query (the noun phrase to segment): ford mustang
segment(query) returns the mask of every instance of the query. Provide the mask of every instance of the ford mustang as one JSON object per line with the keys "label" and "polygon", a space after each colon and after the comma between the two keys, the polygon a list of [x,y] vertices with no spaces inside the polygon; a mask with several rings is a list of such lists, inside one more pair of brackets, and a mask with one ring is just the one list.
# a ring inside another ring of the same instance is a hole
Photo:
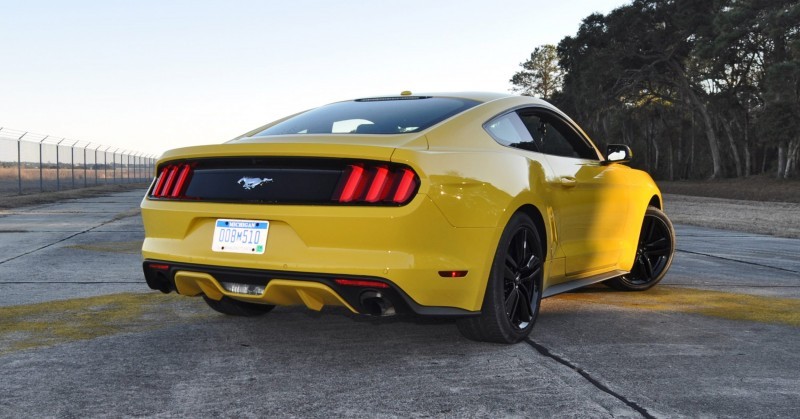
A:
{"label": "ford mustang", "polygon": [[224,144],[189,147],[168,151],[159,158],[153,183],[141,204],[146,237],[142,249],[144,274],[150,289],[202,297],[212,309],[229,315],[250,316],[267,313],[276,306],[303,305],[315,311],[327,306],[342,306],[355,313],[386,316],[398,313],[455,317],[458,329],[469,339],[505,343],[516,343],[530,334],[543,298],[601,281],[619,290],[646,290],[661,281],[671,264],[675,246],[674,230],[663,210],[662,196],[649,174],[626,166],[632,155],[629,146],[611,143],[602,154],[575,122],[549,103],[531,97],[484,93],[420,94],[405,92],[396,96],[362,98],[329,104],[266,124]]}

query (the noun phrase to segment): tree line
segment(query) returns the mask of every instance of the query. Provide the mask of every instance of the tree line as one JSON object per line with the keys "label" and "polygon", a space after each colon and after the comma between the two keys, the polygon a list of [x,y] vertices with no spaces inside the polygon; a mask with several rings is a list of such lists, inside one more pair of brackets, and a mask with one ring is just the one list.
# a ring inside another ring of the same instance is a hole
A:
{"label": "tree line", "polygon": [[796,0],[636,0],[607,14],[593,14],[585,18],[576,34],[562,39],[558,44],[537,46],[510,81],[515,92],[545,98],[574,118],[598,144],[625,143],[635,149],[633,165],[648,171],[655,177],[668,180],[737,177],[768,173],[780,178],[798,177],[800,162],[800,3]]}

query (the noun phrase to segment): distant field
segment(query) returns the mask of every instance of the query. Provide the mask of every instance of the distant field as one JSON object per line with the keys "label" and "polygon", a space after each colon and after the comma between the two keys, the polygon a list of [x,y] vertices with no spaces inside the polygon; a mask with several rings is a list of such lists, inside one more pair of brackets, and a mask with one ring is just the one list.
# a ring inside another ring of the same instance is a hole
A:
{"label": "distant field", "polygon": [[[57,169],[54,167],[36,168],[23,167],[21,171],[22,185],[22,194],[39,193],[43,188],[45,192],[114,183],[128,183],[134,181],[127,176],[134,176],[133,170],[128,169],[106,170],[100,169],[96,170],[88,168],[85,171],[83,167]],[[0,167],[0,196],[19,195],[18,167]],[[135,175],[141,177],[146,176],[143,170],[137,170]],[[139,179],[142,181],[147,179]]]}
{"label": "distant field", "polygon": [[727,179],[708,181],[657,181],[658,185],[663,193],[694,196],[721,198],[751,201],[800,203],[800,179],[779,180],[772,177],[762,176],[755,176],[744,179]]}
{"label": "distant field", "polygon": [[13,195],[5,196],[0,199],[0,210],[58,202],[63,200],[107,195],[110,193],[141,189],[143,197],[150,182],[146,183],[110,184],[95,186],[42,193],[36,193],[21,195]]}

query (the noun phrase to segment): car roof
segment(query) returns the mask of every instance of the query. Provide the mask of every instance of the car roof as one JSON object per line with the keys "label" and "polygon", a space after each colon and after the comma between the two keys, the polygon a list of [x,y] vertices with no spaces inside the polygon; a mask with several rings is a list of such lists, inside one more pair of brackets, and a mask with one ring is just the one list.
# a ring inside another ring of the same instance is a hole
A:
{"label": "car roof", "polygon": [[487,102],[499,99],[518,96],[506,93],[484,92],[414,92],[406,91],[399,94],[392,94],[372,96],[350,99],[351,100],[377,99],[381,98],[422,97],[437,97],[454,98],[467,99],[482,102]]}

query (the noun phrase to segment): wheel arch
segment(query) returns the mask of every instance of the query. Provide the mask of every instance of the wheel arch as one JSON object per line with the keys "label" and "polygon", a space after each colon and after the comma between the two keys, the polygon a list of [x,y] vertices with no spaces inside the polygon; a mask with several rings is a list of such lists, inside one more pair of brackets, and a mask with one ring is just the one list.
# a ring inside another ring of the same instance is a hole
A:
{"label": "wheel arch", "polygon": [[523,205],[516,210],[515,213],[523,213],[529,217],[530,217],[539,233],[539,239],[541,243],[543,252],[546,260],[548,253],[548,234],[545,222],[540,210],[532,204],[528,203]]}
{"label": "wheel arch", "polygon": [[653,195],[648,204],[648,206],[650,206],[658,208],[658,209],[663,210],[661,199],[658,195]]}

